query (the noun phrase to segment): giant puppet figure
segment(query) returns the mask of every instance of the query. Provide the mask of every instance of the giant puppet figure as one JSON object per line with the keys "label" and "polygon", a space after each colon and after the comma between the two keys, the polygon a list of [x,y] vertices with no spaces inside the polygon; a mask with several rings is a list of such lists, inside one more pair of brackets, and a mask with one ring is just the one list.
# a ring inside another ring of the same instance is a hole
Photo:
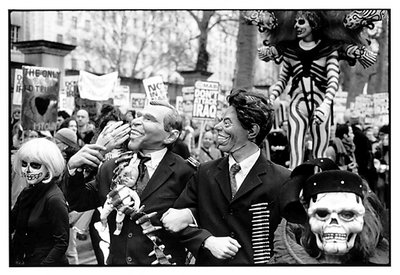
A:
{"label": "giant puppet figure", "polygon": [[288,136],[291,149],[290,168],[293,169],[304,161],[305,136],[309,128],[313,143],[313,158],[325,157],[325,152],[328,146],[330,126],[332,111],[332,103],[339,86],[339,59],[345,59],[353,66],[357,60],[365,67],[371,66],[376,60],[376,54],[366,49],[367,42],[362,36],[363,27],[374,27],[372,22],[384,19],[386,11],[369,10],[365,11],[253,11],[244,16],[247,21],[258,26],[259,32],[265,32],[267,36],[263,46],[257,50],[260,59],[267,62],[273,60],[277,63],[282,63],[281,70],[277,83],[270,88],[270,98],[273,102],[282,94],[291,79],[291,87],[289,92],[290,100],[288,119],[289,123]]}

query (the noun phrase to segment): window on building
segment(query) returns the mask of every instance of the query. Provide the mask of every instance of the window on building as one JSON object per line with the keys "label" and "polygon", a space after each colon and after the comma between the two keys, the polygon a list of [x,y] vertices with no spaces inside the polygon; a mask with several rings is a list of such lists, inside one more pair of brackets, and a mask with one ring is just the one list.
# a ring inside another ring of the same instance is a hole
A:
{"label": "window on building", "polygon": [[124,15],[122,19],[122,25],[125,26],[127,24],[128,20],[127,16]]}
{"label": "window on building", "polygon": [[74,16],[72,18],[72,27],[73,29],[77,29],[78,18]]}
{"label": "window on building", "polygon": [[135,18],[133,18],[133,27],[136,28],[137,28],[137,19]]}
{"label": "window on building", "polygon": [[103,11],[102,14],[102,20],[105,21],[106,19],[106,11]]}
{"label": "window on building", "polygon": [[90,49],[90,40],[86,39],[84,41],[84,46],[86,50]]}
{"label": "window on building", "polygon": [[19,34],[19,30],[20,26],[15,25],[11,25],[10,28],[10,35],[11,35],[10,39],[11,43],[13,43],[18,42]]}
{"label": "window on building", "polygon": [[85,69],[86,71],[90,71],[91,65],[90,66],[90,62],[91,61],[87,60],[85,62]]}
{"label": "window on building", "polygon": [[76,45],[77,45],[77,38],[75,37],[71,37],[71,44]]}
{"label": "window on building", "polygon": [[57,11],[57,24],[60,26],[64,25],[63,24],[63,13],[59,11],[58,13]]}
{"label": "window on building", "polygon": [[77,59],[73,58],[71,60],[71,69],[73,70],[77,70],[78,68],[77,63]]}
{"label": "window on building", "polygon": [[91,24],[90,20],[85,20],[85,29],[86,31],[90,31]]}
{"label": "window on building", "polygon": [[127,41],[127,34],[126,33],[122,33],[121,36],[121,41],[124,45]]}
{"label": "window on building", "polygon": [[63,35],[61,34],[57,34],[57,42],[62,43],[63,43]]}

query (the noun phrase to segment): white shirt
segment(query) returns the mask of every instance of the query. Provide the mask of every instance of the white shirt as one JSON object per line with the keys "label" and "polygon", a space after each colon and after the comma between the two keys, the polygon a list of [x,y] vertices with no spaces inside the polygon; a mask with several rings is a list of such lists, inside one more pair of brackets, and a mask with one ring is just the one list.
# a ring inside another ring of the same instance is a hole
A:
{"label": "white shirt", "polygon": [[148,156],[152,159],[146,162],[145,163],[149,176],[149,178],[151,178],[159,164],[165,155],[167,151],[167,148],[163,148],[163,149],[151,153],[144,156]]}
{"label": "white shirt", "polygon": [[[240,171],[235,175],[237,186],[238,191],[239,189],[249,172],[256,162],[259,157],[261,153],[260,149],[258,149],[255,153],[251,155],[239,163],[238,163],[241,167]],[[229,163],[229,169],[236,163],[237,163],[232,156],[233,155],[229,155],[228,161]]]}

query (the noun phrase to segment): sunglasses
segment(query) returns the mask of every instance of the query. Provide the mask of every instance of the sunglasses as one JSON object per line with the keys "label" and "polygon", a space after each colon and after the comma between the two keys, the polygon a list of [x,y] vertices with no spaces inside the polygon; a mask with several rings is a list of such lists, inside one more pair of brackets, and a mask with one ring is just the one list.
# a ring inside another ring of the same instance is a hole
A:
{"label": "sunglasses", "polygon": [[28,163],[29,162],[23,161],[21,161],[21,166],[23,167],[27,167],[29,163],[29,165],[30,167],[34,169],[40,169],[42,165],[42,164],[36,162],[32,162]]}

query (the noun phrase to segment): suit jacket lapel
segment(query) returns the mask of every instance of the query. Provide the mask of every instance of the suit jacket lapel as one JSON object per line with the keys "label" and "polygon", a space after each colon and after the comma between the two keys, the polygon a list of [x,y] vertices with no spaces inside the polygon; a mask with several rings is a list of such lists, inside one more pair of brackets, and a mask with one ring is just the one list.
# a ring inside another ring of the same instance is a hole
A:
{"label": "suit jacket lapel", "polygon": [[215,175],[215,178],[225,198],[229,201],[231,200],[231,192],[230,185],[229,170],[228,157],[225,157],[219,164],[217,167],[217,171]]}
{"label": "suit jacket lapel", "polygon": [[143,191],[141,197],[141,201],[143,201],[163,184],[164,184],[173,172],[174,171],[170,168],[175,162],[174,158],[170,151],[168,151],[165,155],[164,157],[159,164],[154,173],[147,184],[147,185]]}
{"label": "suit jacket lapel", "polygon": [[268,169],[267,160],[263,153],[262,152],[260,156],[246,177],[244,181],[238,190],[235,196],[232,200],[232,202],[233,202],[263,183],[261,179],[261,175],[266,174]]}

